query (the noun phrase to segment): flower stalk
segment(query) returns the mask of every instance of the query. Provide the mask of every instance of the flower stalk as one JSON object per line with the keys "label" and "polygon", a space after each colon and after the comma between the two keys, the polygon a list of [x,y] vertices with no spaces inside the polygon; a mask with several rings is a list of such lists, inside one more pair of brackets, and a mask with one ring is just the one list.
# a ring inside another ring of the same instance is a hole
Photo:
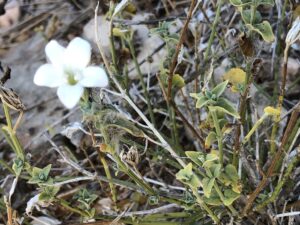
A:
{"label": "flower stalk", "polygon": [[216,110],[212,109],[209,109],[210,112],[212,116],[217,136],[218,145],[219,155],[219,160],[222,166],[223,166],[223,136],[219,123],[217,115]]}
{"label": "flower stalk", "polygon": [[3,102],[3,108],[7,124],[7,126],[4,126],[2,129],[6,132],[7,132],[11,141],[12,146],[17,155],[20,159],[24,160],[24,158],[25,158],[23,149],[19,141],[13,128],[12,123],[11,117],[9,111],[9,109],[5,102]]}

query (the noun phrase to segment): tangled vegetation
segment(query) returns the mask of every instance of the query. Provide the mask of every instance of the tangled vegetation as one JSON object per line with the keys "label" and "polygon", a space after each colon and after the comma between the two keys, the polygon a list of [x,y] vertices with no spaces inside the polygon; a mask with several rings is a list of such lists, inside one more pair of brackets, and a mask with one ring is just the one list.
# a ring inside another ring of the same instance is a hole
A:
{"label": "tangled vegetation", "polygon": [[[28,143],[20,139],[22,123],[31,110],[22,102],[23,94],[9,88],[9,80],[14,81],[12,65],[3,66],[0,93],[4,116],[1,121],[2,138],[0,160],[0,223],[9,225],[24,224],[120,224],[167,225],[184,224],[299,224],[299,174],[300,140],[299,69],[296,78],[292,78],[290,61],[299,54],[300,28],[299,7],[291,1],[256,0],[178,1],[87,1],[65,1],[73,11],[86,12],[88,16],[79,23],[86,24],[89,18],[94,24],[88,28],[94,39],[86,41],[87,36],[81,35],[81,25],[62,31],[61,26],[51,35],[42,27],[36,26],[33,35],[39,35],[46,43],[45,52],[50,63],[44,64],[37,69],[34,76],[35,90],[46,86],[57,89],[58,98],[69,111],[80,116],[73,120],[57,119],[64,126],[63,130],[55,133],[52,127],[46,127],[46,121],[38,121],[46,129],[35,137],[40,140],[40,145],[31,145],[34,138]],[[135,19],[136,15],[147,13],[157,11],[145,19]],[[62,39],[71,41],[66,48]]]}

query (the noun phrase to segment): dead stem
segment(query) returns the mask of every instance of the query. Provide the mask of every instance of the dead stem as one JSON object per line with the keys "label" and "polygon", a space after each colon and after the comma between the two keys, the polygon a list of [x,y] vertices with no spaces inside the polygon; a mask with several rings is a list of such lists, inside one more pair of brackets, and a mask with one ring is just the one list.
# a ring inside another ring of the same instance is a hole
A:
{"label": "dead stem", "polygon": [[183,44],[188,25],[192,17],[194,9],[196,2],[195,0],[192,0],[189,10],[187,18],[181,32],[180,36],[179,41],[177,44],[175,53],[173,57],[169,71],[168,81],[167,96],[168,101],[170,101],[171,97],[172,97],[171,94],[173,78],[175,70],[177,63],[179,53],[181,49],[182,44]]}

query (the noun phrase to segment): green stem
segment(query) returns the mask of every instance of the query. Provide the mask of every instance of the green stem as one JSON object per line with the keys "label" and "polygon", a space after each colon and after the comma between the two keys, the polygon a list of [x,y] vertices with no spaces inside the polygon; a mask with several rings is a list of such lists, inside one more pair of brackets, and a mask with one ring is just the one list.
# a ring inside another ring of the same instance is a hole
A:
{"label": "green stem", "polygon": [[83,217],[87,218],[90,216],[87,213],[77,208],[74,208],[70,206],[68,202],[62,199],[56,198],[56,199],[60,205],[72,212],[80,215]]}
{"label": "green stem", "polygon": [[112,181],[112,177],[106,160],[102,153],[101,153],[99,149],[99,152],[98,152],[100,160],[103,165],[106,176],[108,178],[109,184],[111,191],[113,201],[116,203],[117,201],[116,189]]}
{"label": "green stem", "polygon": [[223,137],[217,116],[216,111],[213,109],[209,109],[210,112],[212,116],[217,136],[218,145],[219,155],[219,160],[222,166],[223,166]]}
{"label": "green stem", "polygon": [[252,25],[253,25],[255,17],[257,5],[256,2],[256,0],[254,0],[252,5],[251,6],[251,20],[250,21]]}
{"label": "green stem", "polygon": [[152,107],[152,103],[151,105],[149,94],[146,85],[144,81],[144,78],[142,73],[138,62],[136,57],[134,47],[131,39],[128,38],[127,40],[132,57],[137,71],[145,97],[147,102],[147,105],[151,121],[155,128],[155,119]]}
{"label": "green stem", "polygon": [[176,120],[176,118],[174,110],[170,105],[168,102],[167,106],[168,104],[168,109],[170,120],[172,124],[172,130],[171,128],[172,134],[172,138],[174,143],[177,148],[179,144],[179,139],[177,127]]}
{"label": "green stem", "polygon": [[154,196],[158,195],[156,193],[149,184],[146,183],[143,179],[138,177],[125,163],[121,160],[117,154],[113,154],[113,157],[116,161],[122,172],[123,171],[125,173],[141,187],[150,195],[154,195]]}
{"label": "green stem", "polygon": [[7,169],[11,174],[15,175],[15,173],[7,163],[2,159],[0,159],[0,164],[2,167]]}
{"label": "green stem", "polygon": [[[118,222],[129,224],[140,225],[150,225],[148,224],[155,225],[178,225],[178,222],[160,221],[151,221],[147,219],[150,218],[153,216],[154,220],[156,217],[154,216],[160,216],[158,217],[162,219],[171,218],[185,218],[189,216],[189,214],[180,212],[176,213],[164,213],[148,215],[142,216],[144,215],[133,215],[129,217],[126,217],[118,218]],[[108,215],[98,215],[94,217],[97,220],[96,223],[102,221],[112,222],[112,221],[117,219],[116,216]],[[166,215],[166,217],[163,216]]]}
{"label": "green stem", "polygon": [[[222,201],[223,203],[225,198],[219,187],[216,181],[214,183],[214,187],[216,191],[220,197],[220,198]],[[238,213],[232,205],[229,205],[227,206],[229,210],[230,210],[234,217],[235,216],[238,214]]]}
{"label": "green stem", "polygon": [[[214,187],[220,198],[223,203],[225,198],[217,182],[216,180],[214,183]],[[230,206],[227,206],[233,215],[236,216],[238,214],[234,207],[232,205],[228,205]],[[210,170],[207,170],[208,175],[211,177],[213,177],[213,175]]]}
{"label": "green stem", "polygon": [[217,9],[216,11],[216,15],[211,29],[212,29],[208,43],[208,45],[204,55],[204,63],[206,63],[208,59],[209,53],[210,55],[211,48],[216,32],[216,28],[220,18],[221,7],[223,3],[223,0],[219,0],[218,3]]}
{"label": "green stem", "polygon": [[179,145],[179,140],[177,128],[176,123],[176,119],[174,111],[176,111],[173,104],[173,106],[171,106],[171,101],[168,101],[166,91],[164,85],[161,80],[158,74],[157,76],[158,82],[164,97],[167,104],[167,108],[169,115],[170,120],[172,124],[171,135],[172,139],[176,146],[175,150],[178,155],[180,153],[177,149]]}
{"label": "green stem", "polygon": [[3,107],[7,123],[7,127],[11,130],[13,129],[12,126],[11,115],[10,117],[9,109],[5,102],[3,102]]}
{"label": "green stem", "polygon": [[242,143],[243,145],[248,142],[253,133],[254,133],[263,122],[267,117],[267,114],[263,114],[263,116],[256,122],[252,128],[245,137]]}
{"label": "green stem", "polygon": [[10,115],[8,105],[7,107],[6,103],[3,103],[3,107],[7,123],[7,126],[2,128],[8,133],[12,143],[14,147],[15,153],[16,151],[17,156],[23,160],[24,160],[25,157],[24,156],[23,148],[22,148],[20,143],[14,131],[13,130],[11,117]]}
{"label": "green stem", "polygon": [[144,222],[145,221],[149,220],[164,219],[181,218],[185,218],[190,216],[191,214],[187,212],[172,212],[170,213],[160,213],[150,214],[143,217]]}
{"label": "green stem", "polygon": [[214,214],[214,213],[206,204],[202,199],[199,194],[197,189],[192,187],[191,188],[193,193],[196,198],[198,203],[210,216],[214,221],[215,223],[220,224],[219,218]]}
{"label": "green stem", "polygon": [[109,37],[111,54],[112,56],[113,68],[114,68],[116,73],[119,74],[119,69],[117,65],[117,61],[116,52],[114,41],[113,31],[112,27],[113,29],[113,23],[111,19],[110,24],[110,33]]}
{"label": "green stem", "polygon": [[[120,169],[125,173],[141,187],[144,188],[144,191],[151,195],[156,195],[155,191],[141,178],[140,178],[124,163],[116,153],[115,148],[115,147],[110,145],[112,153],[111,151],[112,156],[115,160]],[[107,143],[110,143],[108,135],[105,129],[103,127],[101,130],[105,142],[108,146],[109,144]]]}

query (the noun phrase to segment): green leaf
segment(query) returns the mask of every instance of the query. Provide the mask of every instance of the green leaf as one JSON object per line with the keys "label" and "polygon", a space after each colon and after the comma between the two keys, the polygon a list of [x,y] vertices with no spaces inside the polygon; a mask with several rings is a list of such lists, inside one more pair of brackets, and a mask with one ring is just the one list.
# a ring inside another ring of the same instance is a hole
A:
{"label": "green leaf", "polygon": [[196,108],[200,109],[201,108],[207,105],[209,105],[207,104],[211,101],[205,97],[204,98],[198,99],[196,103]]}
{"label": "green leaf", "polygon": [[200,98],[200,97],[204,95],[201,93],[190,93],[190,96],[196,99]]}
{"label": "green leaf", "polygon": [[91,208],[91,204],[99,197],[95,194],[93,194],[86,189],[84,188],[79,190],[74,197],[80,204],[80,208],[84,209],[85,210],[89,210]]}
{"label": "green leaf", "polygon": [[154,195],[156,196],[151,195],[153,196],[149,196],[148,200],[148,204],[151,205],[158,205],[159,204],[159,200],[160,200],[158,196]]}
{"label": "green leaf", "polygon": [[41,194],[39,196],[39,200],[42,201],[49,201],[53,200],[55,196],[58,192],[60,189],[59,187],[53,186],[46,186],[44,187],[43,188]]}
{"label": "green leaf", "polygon": [[201,167],[202,167],[204,162],[205,162],[205,155],[203,153],[194,151],[186,151],[185,153],[188,158],[192,160],[195,164]]}
{"label": "green leaf", "polygon": [[[196,202],[196,197],[189,191],[184,191],[184,194],[183,199],[186,204],[193,206],[197,201]],[[186,207],[184,208],[188,210],[192,208],[189,207]]]}
{"label": "green leaf", "polygon": [[14,161],[12,168],[16,174],[16,176],[19,176],[21,173],[23,169],[24,165],[24,161],[20,158],[16,158]]}
{"label": "green leaf", "polygon": [[88,218],[92,218],[90,219],[94,218],[96,211],[96,209],[95,208],[91,208],[91,209],[84,211],[87,212],[88,216]]}
{"label": "green leaf", "polygon": [[203,167],[205,167],[209,168],[212,164],[213,162],[219,160],[219,158],[218,154],[214,153],[210,153],[206,155],[205,162],[203,163]]}
{"label": "green leaf", "polygon": [[218,178],[220,176],[221,170],[221,164],[212,162],[208,162],[210,163],[206,163],[204,169],[205,167],[206,175],[210,178]]}
{"label": "green leaf", "polygon": [[[207,155],[206,158],[205,163],[204,161],[203,166],[205,169],[209,169],[209,171],[211,167],[215,164],[217,163],[215,162],[216,160],[218,165],[219,155],[214,153],[211,153]],[[214,173],[214,171],[211,171],[211,173]]]}
{"label": "green leaf", "polygon": [[32,184],[39,183],[46,183],[48,179],[51,168],[52,165],[50,164],[48,165],[42,169],[41,169],[37,167],[33,167],[32,172],[32,176],[30,180],[27,182]]}
{"label": "green leaf", "polygon": [[225,172],[221,173],[217,178],[226,186],[228,186],[232,184],[232,181],[231,180]]}
{"label": "green leaf", "polygon": [[196,106],[196,108],[201,108],[209,103],[210,100],[205,96],[201,93],[191,93],[190,96],[197,99]]}
{"label": "green leaf", "polygon": [[230,3],[235,6],[237,7],[242,6],[248,6],[253,4],[253,1],[251,0],[230,0]]}
{"label": "green leaf", "polygon": [[216,178],[220,176],[222,166],[220,166],[222,165],[218,163],[216,164],[212,164],[210,167],[210,169],[214,177]]}
{"label": "green leaf", "polygon": [[178,87],[179,89],[184,87],[185,86],[185,82],[183,78],[183,77],[178,74],[175,74],[172,79],[172,85]]}
{"label": "green leaf", "polygon": [[[242,18],[246,25],[247,24],[251,24],[251,10],[249,9],[245,10],[244,10],[241,12]],[[259,11],[256,10],[255,13],[255,15],[253,19],[253,24],[257,24],[261,22],[262,18],[262,17]]]}
{"label": "green leaf", "polygon": [[188,185],[192,188],[197,188],[201,186],[202,186],[202,184],[198,177],[196,176],[192,170],[192,163],[189,163],[186,167],[180,170],[176,175],[176,179],[177,179],[183,183]]}
{"label": "green leaf", "polygon": [[226,174],[232,182],[237,182],[239,179],[238,173],[235,167],[236,166],[231,165],[233,164],[228,164],[225,168],[225,172]]}
{"label": "green leaf", "polygon": [[224,199],[223,201],[224,205],[228,206],[232,204],[235,200],[239,198],[240,194],[239,194],[235,192],[230,189],[226,189],[224,193]]}
{"label": "green leaf", "polygon": [[257,5],[267,5],[274,6],[274,0],[258,0],[257,3]]}
{"label": "green leaf", "polygon": [[204,196],[203,201],[204,199],[204,202],[210,205],[217,206],[219,206],[223,204],[217,192],[213,189],[212,189],[211,193],[209,198],[208,198]]}
{"label": "green leaf", "polygon": [[211,131],[208,135],[205,140],[205,149],[210,149],[211,145],[217,140],[217,136],[215,132]]}
{"label": "green leaf", "polygon": [[46,178],[47,179],[51,170],[52,165],[50,164],[48,165],[42,169],[42,172],[43,174]]}
{"label": "green leaf", "polygon": [[239,181],[235,183],[233,183],[231,184],[232,188],[233,191],[240,194],[242,190],[242,185]]}
{"label": "green leaf", "polygon": [[225,81],[219,84],[211,90],[211,93],[217,97],[217,98],[221,96],[225,90],[228,84],[228,80]]}
{"label": "green leaf", "polygon": [[213,110],[214,109],[220,112],[223,112],[232,116],[238,119],[239,118],[240,118],[239,114],[237,112],[229,101],[224,98],[219,98],[215,106],[213,106]]}
{"label": "green leaf", "polygon": [[250,24],[246,24],[246,25],[249,29],[254,31],[260,34],[265,41],[268,42],[273,42],[275,39],[272,29],[272,28],[269,22],[268,21],[264,21],[261,23],[252,25]]}
{"label": "green leaf", "polygon": [[214,186],[215,178],[204,178],[202,181],[203,185],[203,189],[204,195],[208,198],[210,197],[213,186]]}

